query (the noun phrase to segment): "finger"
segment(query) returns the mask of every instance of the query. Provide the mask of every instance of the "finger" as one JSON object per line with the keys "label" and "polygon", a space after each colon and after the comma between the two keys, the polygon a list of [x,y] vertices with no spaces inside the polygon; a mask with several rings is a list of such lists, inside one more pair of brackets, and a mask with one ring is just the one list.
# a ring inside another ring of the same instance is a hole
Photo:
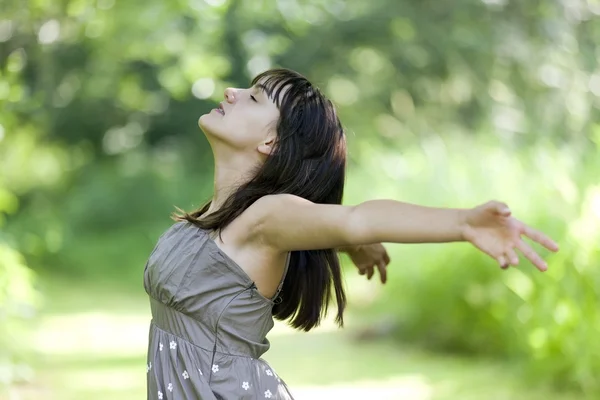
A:
{"label": "finger", "polygon": [[387,266],[389,264],[391,260],[390,259],[389,255],[386,250],[383,256],[383,260]]}
{"label": "finger", "polygon": [[366,271],[367,270],[363,268],[359,268],[359,275],[365,275]]}
{"label": "finger", "polygon": [[508,268],[509,264],[505,256],[503,255],[498,257],[497,256],[497,260],[501,268],[504,269]]}
{"label": "finger", "polygon": [[382,284],[385,284],[387,280],[387,272],[386,265],[385,261],[382,260],[377,263],[377,266]]}
{"label": "finger", "polygon": [[547,265],[541,258],[528,244],[521,240],[519,240],[516,246],[518,250],[522,252],[525,257],[531,261],[533,265],[537,267],[541,271],[547,271]]}
{"label": "finger", "polygon": [[556,252],[559,248],[558,244],[544,234],[526,225],[525,224],[524,234],[531,239],[536,242],[540,244],[549,250]]}
{"label": "finger", "polygon": [[367,279],[370,280],[372,279],[370,278],[372,278],[374,274],[374,270],[373,266],[371,266],[367,268],[368,273],[367,274]]}
{"label": "finger", "polygon": [[519,258],[517,254],[514,249],[510,248],[506,251],[506,257],[510,265],[517,266],[519,263]]}
{"label": "finger", "polygon": [[511,215],[511,213],[510,209],[505,203],[497,201],[493,201],[492,204],[494,208],[494,211],[500,215],[505,216],[507,217]]}

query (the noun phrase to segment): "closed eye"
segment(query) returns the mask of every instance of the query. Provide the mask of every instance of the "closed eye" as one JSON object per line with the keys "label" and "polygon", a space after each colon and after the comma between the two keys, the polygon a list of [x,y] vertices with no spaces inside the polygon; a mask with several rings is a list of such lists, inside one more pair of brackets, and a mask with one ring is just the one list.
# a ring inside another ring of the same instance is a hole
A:
{"label": "closed eye", "polygon": [[252,95],[250,95],[250,98],[255,102],[257,102],[256,98]]}

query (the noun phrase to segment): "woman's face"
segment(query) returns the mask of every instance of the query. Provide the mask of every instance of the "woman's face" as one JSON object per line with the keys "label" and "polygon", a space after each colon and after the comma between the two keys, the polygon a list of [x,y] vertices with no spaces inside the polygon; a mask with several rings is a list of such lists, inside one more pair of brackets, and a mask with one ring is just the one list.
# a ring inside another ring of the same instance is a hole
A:
{"label": "woman's face", "polygon": [[276,105],[267,95],[259,83],[251,88],[245,89],[229,88],[225,90],[224,101],[220,103],[218,108],[214,109],[209,113],[201,116],[198,122],[199,126],[213,145],[217,143],[225,145],[237,151],[257,151],[264,153],[260,147],[272,142],[276,136],[276,128],[280,113]]}

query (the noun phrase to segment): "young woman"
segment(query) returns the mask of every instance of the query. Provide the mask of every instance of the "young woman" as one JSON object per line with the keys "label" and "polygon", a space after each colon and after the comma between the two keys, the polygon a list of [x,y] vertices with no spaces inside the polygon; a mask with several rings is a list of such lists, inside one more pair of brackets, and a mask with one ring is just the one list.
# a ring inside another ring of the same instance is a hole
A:
{"label": "young woman", "polygon": [[518,263],[517,249],[541,271],[548,267],[536,252],[520,238],[524,235],[554,251],[559,248],[553,241],[514,218],[505,204],[493,201],[471,209],[428,208],[389,200],[370,201],[354,206],[342,206],[346,159],[346,136],[332,103],[304,77],[290,70],[276,69],[256,76],[249,89],[226,89],[224,102],[198,121],[212,148],[215,164],[214,195],[211,202],[196,212],[175,215],[177,222],[161,236],[146,265],[144,283],[150,298],[153,319],[150,328],[147,371],[148,399],[292,399],[284,383],[261,357],[270,347],[266,335],[273,326],[273,318],[288,320],[293,327],[307,331],[319,324],[333,293],[337,304],[337,321],[341,326],[345,301],[337,250],[346,249],[362,272],[372,277],[374,268],[378,268],[384,281],[389,258],[379,242],[411,243],[467,241],[496,260],[504,268]]}

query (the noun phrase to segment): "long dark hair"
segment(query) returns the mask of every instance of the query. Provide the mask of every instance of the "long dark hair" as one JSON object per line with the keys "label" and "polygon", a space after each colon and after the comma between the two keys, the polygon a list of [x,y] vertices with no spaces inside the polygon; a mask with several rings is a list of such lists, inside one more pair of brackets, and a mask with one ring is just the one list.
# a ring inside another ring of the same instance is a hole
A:
{"label": "long dark hair", "polygon": [[[280,116],[277,126],[277,138],[274,150],[252,179],[242,185],[228,197],[220,209],[198,220],[210,208],[210,203],[191,213],[174,214],[174,219],[188,221],[204,229],[219,232],[262,196],[274,194],[292,194],[316,203],[327,204],[341,204],[345,180],[346,154],[346,142],[345,133],[332,103],[302,75],[288,69],[273,69],[260,74],[253,79],[252,84],[261,87],[280,109]],[[332,283],[337,305],[336,322],[342,327],[346,299],[342,282],[339,258],[336,249],[292,251],[289,267],[280,296],[273,306],[273,317],[282,320],[290,318],[290,326],[307,331],[318,325],[327,311],[332,295]]]}

